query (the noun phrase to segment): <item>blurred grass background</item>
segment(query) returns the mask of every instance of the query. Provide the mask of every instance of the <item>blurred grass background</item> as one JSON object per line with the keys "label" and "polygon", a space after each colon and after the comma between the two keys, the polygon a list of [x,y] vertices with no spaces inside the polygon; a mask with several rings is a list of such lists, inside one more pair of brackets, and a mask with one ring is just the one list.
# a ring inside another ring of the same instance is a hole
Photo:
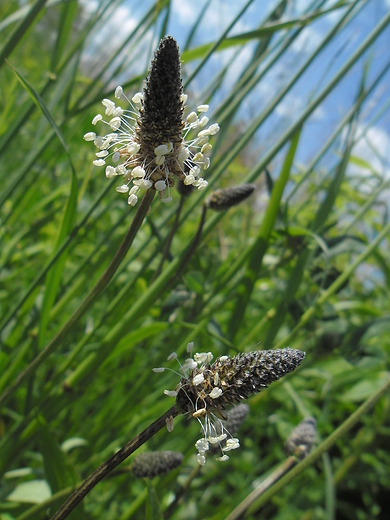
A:
{"label": "blurred grass background", "polygon": [[[187,5],[187,34],[180,30],[175,3],[166,0],[142,3],[118,0],[17,2],[5,0],[0,4],[0,183],[1,246],[0,251],[0,414],[0,520],[49,518],[80,481],[174,403],[162,391],[174,388],[178,380],[173,373],[154,374],[151,368],[165,365],[167,356],[174,350],[184,359],[186,343],[194,340],[196,351],[211,351],[214,356],[289,346],[308,352],[303,365],[296,373],[249,400],[250,412],[238,435],[242,446],[223,464],[210,459],[196,475],[171,517],[175,519],[224,519],[285,456],[282,446],[295,425],[308,414],[317,418],[319,444],[389,380],[389,172],[382,144],[366,138],[389,116],[389,8],[372,1],[309,2],[279,1],[264,3],[262,16],[254,16],[256,2],[204,2],[199,10]],[[167,33],[178,39],[183,61],[183,79],[190,109],[201,103],[210,103],[211,122],[218,122],[222,130],[213,140],[212,164],[207,173],[209,188],[184,199],[175,191],[170,206],[155,201],[131,249],[111,283],[48,358],[17,386],[14,382],[64,324],[102,274],[122,240],[135,213],[98,168],[92,166],[93,150],[81,137],[92,129],[91,120],[119,83],[129,95],[139,91],[158,40]],[[325,454],[263,505],[261,519],[388,519],[390,404],[388,394]],[[158,518],[150,486],[131,475],[131,459],[122,472],[100,483],[71,515],[76,519]],[[196,466],[194,443],[200,436],[197,423],[178,417],[172,434],[161,430],[144,449],[173,449],[184,453],[184,464],[166,476],[152,480],[161,509],[165,509]],[[175,276],[183,254],[197,232],[204,200],[216,188],[254,182],[257,192],[243,204],[220,214],[207,211],[202,240],[182,274]],[[168,259],[158,277],[154,276],[180,204],[182,208]],[[214,9],[231,10],[232,18],[221,16],[213,31],[202,30]],[[304,39],[317,24],[325,23],[326,29],[313,45]],[[358,154],[362,142],[369,142],[372,161]],[[359,31],[356,20],[373,19],[368,31]],[[250,17],[255,27],[244,31],[243,18]],[[302,94],[302,104],[291,103],[296,89]],[[320,112],[332,111],[332,117],[322,123]],[[348,97],[340,88],[348,81]],[[301,52],[290,52],[299,41]]]}

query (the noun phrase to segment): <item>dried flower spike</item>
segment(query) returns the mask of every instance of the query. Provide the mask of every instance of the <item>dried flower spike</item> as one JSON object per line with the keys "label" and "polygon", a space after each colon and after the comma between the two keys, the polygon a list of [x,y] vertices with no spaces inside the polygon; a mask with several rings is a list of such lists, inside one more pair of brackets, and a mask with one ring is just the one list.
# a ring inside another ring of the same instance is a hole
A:
{"label": "dried flower spike", "polygon": [[316,438],[316,420],[312,417],[307,417],[301,421],[298,425],[292,432],[286,442],[286,451],[291,454],[293,454],[300,458],[304,458],[309,454],[314,443]]}
{"label": "dried flower spike", "polygon": [[[109,127],[109,133],[100,137],[94,132],[89,132],[83,136],[86,141],[93,141],[99,150],[93,163],[97,166],[106,166],[106,177],[123,176],[122,184],[116,187],[116,191],[128,194],[128,204],[134,206],[138,200],[137,194],[140,189],[154,189],[158,191],[160,200],[164,202],[171,202],[170,188],[175,185],[175,177],[185,184],[203,189],[209,184],[200,176],[201,170],[209,169],[210,161],[208,156],[212,148],[208,138],[219,131],[218,123],[206,127],[210,119],[205,115],[209,105],[200,105],[183,120],[183,115],[187,98],[183,92],[181,76],[180,53],[176,42],[172,37],[168,36],[161,40],[150,68],[143,93],[137,93],[129,100],[119,85],[115,91],[115,98],[124,99],[130,104],[130,110],[124,110],[107,98],[102,101],[108,120],[104,120],[101,114],[95,115],[92,125],[102,122]],[[105,165],[109,157],[117,166]]]}
{"label": "dried flower spike", "polygon": [[[190,415],[198,420],[201,425],[204,435],[195,445],[198,451],[197,461],[200,465],[204,465],[206,461],[205,454],[211,444],[219,444],[223,455],[216,460],[224,461],[229,459],[226,452],[239,447],[239,440],[231,435],[220,419],[227,419],[226,407],[239,402],[267,387],[274,381],[295,370],[304,358],[306,353],[295,349],[288,348],[265,351],[257,351],[239,354],[235,357],[221,356],[211,365],[212,353],[199,353],[186,360],[181,369],[183,376],[174,391],[164,390],[165,395],[176,397],[177,407],[181,413]],[[176,353],[169,355],[168,360],[177,359]],[[187,347],[187,351],[191,351],[194,344],[190,343]],[[154,372],[162,372],[165,368],[156,368]],[[227,442],[222,445],[223,440]]]}
{"label": "dried flower spike", "polygon": [[255,189],[255,186],[251,184],[241,184],[243,185],[235,186],[230,188],[222,189],[217,190],[212,193],[205,203],[207,207],[216,211],[224,211],[238,204],[243,201],[251,195]]}
{"label": "dried flower spike", "polygon": [[180,465],[183,459],[183,455],[181,453],[172,451],[158,451],[156,452],[144,452],[135,457],[132,467],[134,475],[138,478],[143,478],[147,477],[150,478],[167,473]]}

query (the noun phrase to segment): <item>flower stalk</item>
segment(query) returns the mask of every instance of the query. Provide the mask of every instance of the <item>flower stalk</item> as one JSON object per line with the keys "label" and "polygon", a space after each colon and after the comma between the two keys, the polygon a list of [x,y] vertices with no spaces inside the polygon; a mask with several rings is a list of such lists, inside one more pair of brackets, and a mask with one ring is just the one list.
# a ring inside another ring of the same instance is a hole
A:
{"label": "flower stalk", "polygon": [[72,494],[51,518],[51,520],[62,520],[66,518],[92,489],[121,463],[152,437],[166,425],[166,421],[177,416],[179,413],[175,405],[155,421],[142,432],[129,442],[119,451],[95,470]]}

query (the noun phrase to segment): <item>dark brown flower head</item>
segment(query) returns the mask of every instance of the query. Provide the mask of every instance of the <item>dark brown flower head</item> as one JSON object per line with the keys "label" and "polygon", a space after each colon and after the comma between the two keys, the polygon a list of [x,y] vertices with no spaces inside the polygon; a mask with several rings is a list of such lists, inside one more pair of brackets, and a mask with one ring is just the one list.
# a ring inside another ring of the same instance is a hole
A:
{"label": "dark brown flower head", "polygon": [[211,195],[206,201],[206,206],[216,211],[224,211],[238,204],[248,198],[252,194],[255,189],[255,186],[251,184],[242,184],[244,185],[235,186],[230,188],[215,190]]}
{"label": "dark brown flower head", "polygon": [[182,378],[177,396],[177,406],[182,413],[193,412],[199,413],[204,408],[206,413],[214,413],[224,418],[226,407],[247,399],[251,395],[257,393],[261,390],[268,387],[270,383],[277,380],[296,369],[304,358],[306,353],[296,349],[288,348],[264,351],[256,351],[239,354],[235,357],[221,356],[211,365],[205,360],[199,367],[193,368],[187,378]]}
{"label": "dark brown flower head", "polygon": [[134,475],[138,478],[143,478],[147,477],[150,478],[167,473],[180,465],[183,459],[183,455],[181,453],[172,451],[158,451],[156,452],[144,452],[135,457],[132,467]]}
{"label": "dark brown flower head", "polygon": [[[125,99],[131,106],[131,110],[125,110],[106,98],[102,102],[106,109],[104,113],[112,118],[106,122],[100,113],[91,121],[94,125],[101,121],[110,127],[110,132],[104,136],[98,136],[93,132],[89,132],[83,137],[87,141],[92,141],[100,149],[94,162],[96,166],[104,166],[111,155],[113,162],[120,163],[115,167],[110,165],[106,166],[106,177],[123,176],[123,183],[115,189],[120,193],[129,193],[128,203],[133,206],[138,202],[137,192],[141,189],[155,189],[163,202],[170,202],[170,187],[175,186],[175,178],[199,189],[204,189],[208,183],[200,175],[202,169],[207,170],[210,164],[209,154],[212,148],[208,140],[220,130],[216,123],[205,128],[209,120],[204,114],[208,111],[208,105],[199,105],[196,112],[191,112],[183,119],[187,97],[183,92],[181,74],[180,53],[176,42],[170,35],[161,40],[153,59],[147,78],[144,92],[135,94],[130,101],[124,93],[122,87],[117,87],[115,94],[116,99]],[[189,134],[195,131],[198,135],[188,139]]]}
{"label": "dark brown flower head", "polygon": [[312,447],[315,442],[316,438],[316,420],[312,417],[307,417],[301,421],[298,425],[292,432],[286,442],[286,451],[291,454],[293,454],[300,458],[306,457],[310,452]]}
{"label": "dark brown flower head", "polygon": [[[226,452],[239,447],[239,440],[232,437],[219,419],[227,419],[226,407],[241,402],[250,396],[269,386],[272,382],[295,370],[305,357],[305,353],[296,349],[288,348],[264,351],[257,351],[239,354],[231,358],[227,356],[221,356],[211,365],[212,353],[199,353],[188,359],[181,366],[181,371],[184,375],[174,391],[163,391],[168,395],[176,398],[176,404],[179,411],[199,420],[205,436],[197,441],[198,461],[200,465],[204,465],[206,461],[205,454],[209,448],[209,444],[219,444],[224,455],[217,460],[228,460]],[[177,359],[176,353],[169,355],[168,360]],[[193,344],[191,342],[187,347],[188,352],[192,351]],[[163,372],[165,368],[155,368],[154,372]],[[214,420],[219,420],[219,427],[214,424]],[[220,444],[226,440],[226,444]]]}
{"label": "dark brown flower head", "polygon": [[[147,78],[140,110],[139,126],[135,129],[141,146],[140,152],[147,156],[153,161],[155,158],[154,149],[163,143],[171,142],[174,147],[181,147],[184,124],[182,118],[184,109],[182,98],[183,90],[182,86],[180,56],[179,49],[176,42],[170,35],[161,40],[151,65]],[[173,165],[175,169],[178,165]]]}

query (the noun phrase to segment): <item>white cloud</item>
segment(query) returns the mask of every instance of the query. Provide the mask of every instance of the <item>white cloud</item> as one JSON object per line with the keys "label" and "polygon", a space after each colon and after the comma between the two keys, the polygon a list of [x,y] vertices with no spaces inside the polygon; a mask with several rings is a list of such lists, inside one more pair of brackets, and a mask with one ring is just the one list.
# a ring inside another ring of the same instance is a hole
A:
{"label": "white cloud", "polygon": [[[357,131],[357,136],[361,137],[358,142],[354,147],[352,153],[355,156],[365,161],[376,171],[381,175],[384,175],[388,178],[390,178],[390,135],[383,129],[379,127],[372,127],[363,135],[364,126],[360,126]],[[367,169],[354,166],[361,173],[369,175],[371,173]]]}
{"label": "white cloud", "polygon": [[315,30],[311,27],[306,27],[298,36],[294,41],[291,47],[294,52],[299,53],[307,53],[311,52],[320,44],[323,39],[321,32]]}
{"label": "white cloud", "polygon": [[192,25],[199,14],[200,10],[203,6],[199,2],[195,2],[195,3],[190,0],[174,0],[171,5],[172,14],[178,17],[179,22],[183,25]]}
{"label": "white cloud", "polygon": [[279,103],[275,109],[275,113],[279,116],[282,117],[295,118],[297,114],[299,114],[302,110],[304,105],[304,101],[301,96],[297,96],[292,94],[287,94],[280,103]]}

